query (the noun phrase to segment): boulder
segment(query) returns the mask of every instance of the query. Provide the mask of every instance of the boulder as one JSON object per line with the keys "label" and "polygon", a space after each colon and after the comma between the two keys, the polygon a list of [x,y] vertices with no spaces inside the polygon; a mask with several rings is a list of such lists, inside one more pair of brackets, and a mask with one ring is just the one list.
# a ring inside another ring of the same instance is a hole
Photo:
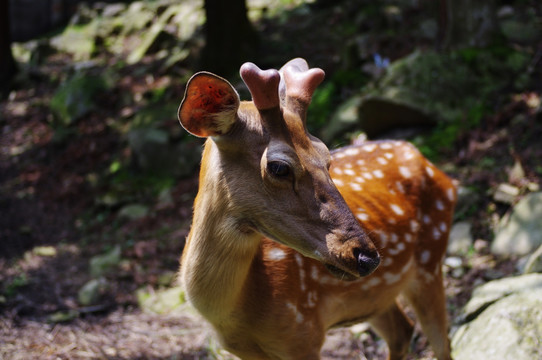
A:
{"label": "boulder", "polygon": [[103,76],[91,75],[80,73],[75,75],[60,86],[51,99],[50,106],[52,111],[55,116],[55,127],[67,127],[80,118],[96,108],[96,96],[109,88],[109,83]]}
{"label": "boulder", "polygon": [[121,258],[121,248],[117,245],[109,251],[103,254],[94,256],[90,260],[90,272],[92,276],[96,278],[102,276],[106,274],[119,265]]}
{"label": "boulder", "polygon": [[519,202],[515,206],[510,216],[502,219],[496,232],[495,239],[492,244],[491,249],[494,254],[505,256],[509,256],[516,255],[521,256],[529,254],[536,250],[542,243],[542,203],[542,192],[537,192],[528,194]]}
{"label": "boulder", "polygon": [[147,206],[140,204],[129,204],[122,207],[119,211],[118,216],[125,219],[133,221],[141,219],[145,217],[149,214],[149,209]]}
{"label": "boulder", "polygon": [[355,129],[359,129],[366,133],[368,137],[373,138],[398,128],[426,126],[435,124],[434,118],[427,113],[421,107],[391,98],[371,95],[365,96],[355,95],[341,104],[332,116],[328,124],[322,132],[322,137],[325,142],[329,142],[340,134]]}
{"label": "boulder", "polygon": [[88,306],[97,304],[106,290],[107,290],[109,286],[105,278],[100,278],[98,279],[92,279],[85,284],[78,292],[78,301],[80,305],[84,306]]}
{"label": "boulder", "polygon": [[424,108],[389,98],[374,96],[368,96],[363,98],[359,108],[360,116],[361,128],[366,132],[369,137],[373,138],[383,133],[397,128],[435,125],[434,117],[428,114]]}
{"label": "boulder", "polygon": [[463,222],[459,222],[453,225],[449,237],[447,252],[449,255],[460,256],[465,256],[469,252],[473,245],[473,238],[471,232],[472,225],[468,222],[464,221]]}
{"label": "boulder", "polygon": [[524,269],[524,273],[542,273],[542,244],[535,252],[528,257],[527,262]]}
{"label": "boulder", "polygon": [[479,287],[475,290],[471,299],[465,307],[462,318],[465,323],[458,328],[452,339],[452,356],[457,360],[483,359],[487,360],[500,359],[528,360],[541,358],[542,354],[539,342],[542,331],[542,274],[530,274],[490,282]]}

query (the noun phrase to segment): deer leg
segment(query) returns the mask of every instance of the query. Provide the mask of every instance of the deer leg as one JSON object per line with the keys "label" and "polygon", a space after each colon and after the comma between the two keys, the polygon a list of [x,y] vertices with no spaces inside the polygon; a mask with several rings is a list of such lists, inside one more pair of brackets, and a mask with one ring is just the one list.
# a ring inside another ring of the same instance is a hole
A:
{"label": "deer leg", "polygon": [[404,360],[409,349],[410,340],[413,332],[413,325],[411,321],[404,313],[395,301],[392,306],[384,312],[370,319],[369,322],[377,333],[385,340],[388,345],[389,351],[388,360]]}
{"label": "deer leg", "polygon": [[428,339],[435,353],[438,360],[451,360],[450,345],[448,334],[448,327],[446,307],[446,302],[442,274],[433,275],[429,276],[429,272],[425,272],[423,277],[418,277],[404,293],[404,295],[412,307],[422,328]]}

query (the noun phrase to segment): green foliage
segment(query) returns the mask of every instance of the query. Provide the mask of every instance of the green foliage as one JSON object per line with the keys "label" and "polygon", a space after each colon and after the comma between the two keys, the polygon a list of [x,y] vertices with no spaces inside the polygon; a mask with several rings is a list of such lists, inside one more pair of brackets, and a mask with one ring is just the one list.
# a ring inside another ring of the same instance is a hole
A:
{"label": "green foliage", "polygon": [[92,110],[96,108],[95,98],[97,94],[101,93],[109,88],[108,82],[104,76],[87,75],[82,73],[77,73],[60,86],[53,96],[50,105],[51,109],[55,115],[55,121],[52,125],[57,128],[62,127],[66,127],[72,124],[72,123]]}
{"label": "green foliage", "polygon": [[329,83],[322,85],[315,90],[307,115],[307,122],[310,132],[315,133],[325,125],[333,110],[334,106],[334,98],[336,91],[335,85],[330,81]]}
{"label": "green foliage", "polygon": [[339,89],[346,88],[361,88],[368,80],[367,76],[356,70],[340,70],[336,71],[330,79],[326,81],[316,89],[313,95],[307,116],[307,124],[310,132],[317,135],[327,123],[340,102],[342,101]]}
{"label": "green foliage", "polygon": [[4,287],[3,293],[7,298],[15,296],[18,290],[23,287],[29,284],[29,280],[26,274],[24,273],[23,273],[19,275],[10,280]]}
{"label": "green foliage", "polygon": [[506,89],[522,89],[528,85],[528,77],[522,77],[528,64],[528,56],[522,52],[505,46],[496,46],[487,48],[467,48],[446,53],[426,52],[417,52],[392,64],[388,73],[372,91],[407,103],[416,104],[434,114],[440,121],[434,131],[427,136],[416,138],[415,142],[426,156],[435,160],[441,152],[451,149],[458,136],[479,126],[483,118],[491,114],[495,104],[502,100],[498,96]]}

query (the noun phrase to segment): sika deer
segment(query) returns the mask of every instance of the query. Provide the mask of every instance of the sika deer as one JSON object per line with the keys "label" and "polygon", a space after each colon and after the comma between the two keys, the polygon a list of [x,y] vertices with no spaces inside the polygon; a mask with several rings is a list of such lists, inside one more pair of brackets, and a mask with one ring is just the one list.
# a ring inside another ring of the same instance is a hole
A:
{"label": "sika deer", "polygon": [[180,275],[189,300],[213,326],[226,349],[244,359],[318,359],[325,333],[329,328],[355,322],[368,321],[389,344],[389,359],[405,359],[414,326],[397,304],[397,296],[402,293],[412,306],[438,358],[450,359],[444,291],[441,271],[456,195],[452,181],[428,161],[409,143],[398,141],[367,142],[359,146],[349,146],[330,153],[325,145],[306,131],[306,114],[313,92],[323,79],[323,70],[309,67],[303,59],[293,59],[280,70],[261,70],[250,62],[241,66],[241,75],[254,100],[240,102],[238,94],[226,80],[206,72],[196,73],[188,83],[184,100],[179,109],[179,119],[184,128],[195,136],[207,137],[201,165],[199,192],[195,201],[193,223],[181,261]]}

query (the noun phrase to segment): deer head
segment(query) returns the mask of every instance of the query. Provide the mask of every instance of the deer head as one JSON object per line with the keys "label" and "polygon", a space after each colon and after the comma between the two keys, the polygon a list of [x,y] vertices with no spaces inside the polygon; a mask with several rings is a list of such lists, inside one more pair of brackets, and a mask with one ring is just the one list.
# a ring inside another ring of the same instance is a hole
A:
{"label": "deer head", "polygon": [[370,274],[379,264],[379,255],[374,245],[360,226],[329,176],[330,152],[322,142],[308,133],[306,125],[306,115],[313,93],[324,77],[324,72],[317,68],[310,69],[304,59],[294,59],[286,64],[278,71],[273,69],[264,71],[251,63],[243,64],[240,73],[252,96],[252,101],[240,101],[238,94],[227,80],[207,72],[196,73],[188,82],[184,99],[179,109],[179,118],[183,127],[195,136],[208,137],[200,178],[200,187],[213,194],[209,201],[215,201],[241,234],[252,233],[261,234],[325,264],[330,272],[343,279],[352,279]]}

